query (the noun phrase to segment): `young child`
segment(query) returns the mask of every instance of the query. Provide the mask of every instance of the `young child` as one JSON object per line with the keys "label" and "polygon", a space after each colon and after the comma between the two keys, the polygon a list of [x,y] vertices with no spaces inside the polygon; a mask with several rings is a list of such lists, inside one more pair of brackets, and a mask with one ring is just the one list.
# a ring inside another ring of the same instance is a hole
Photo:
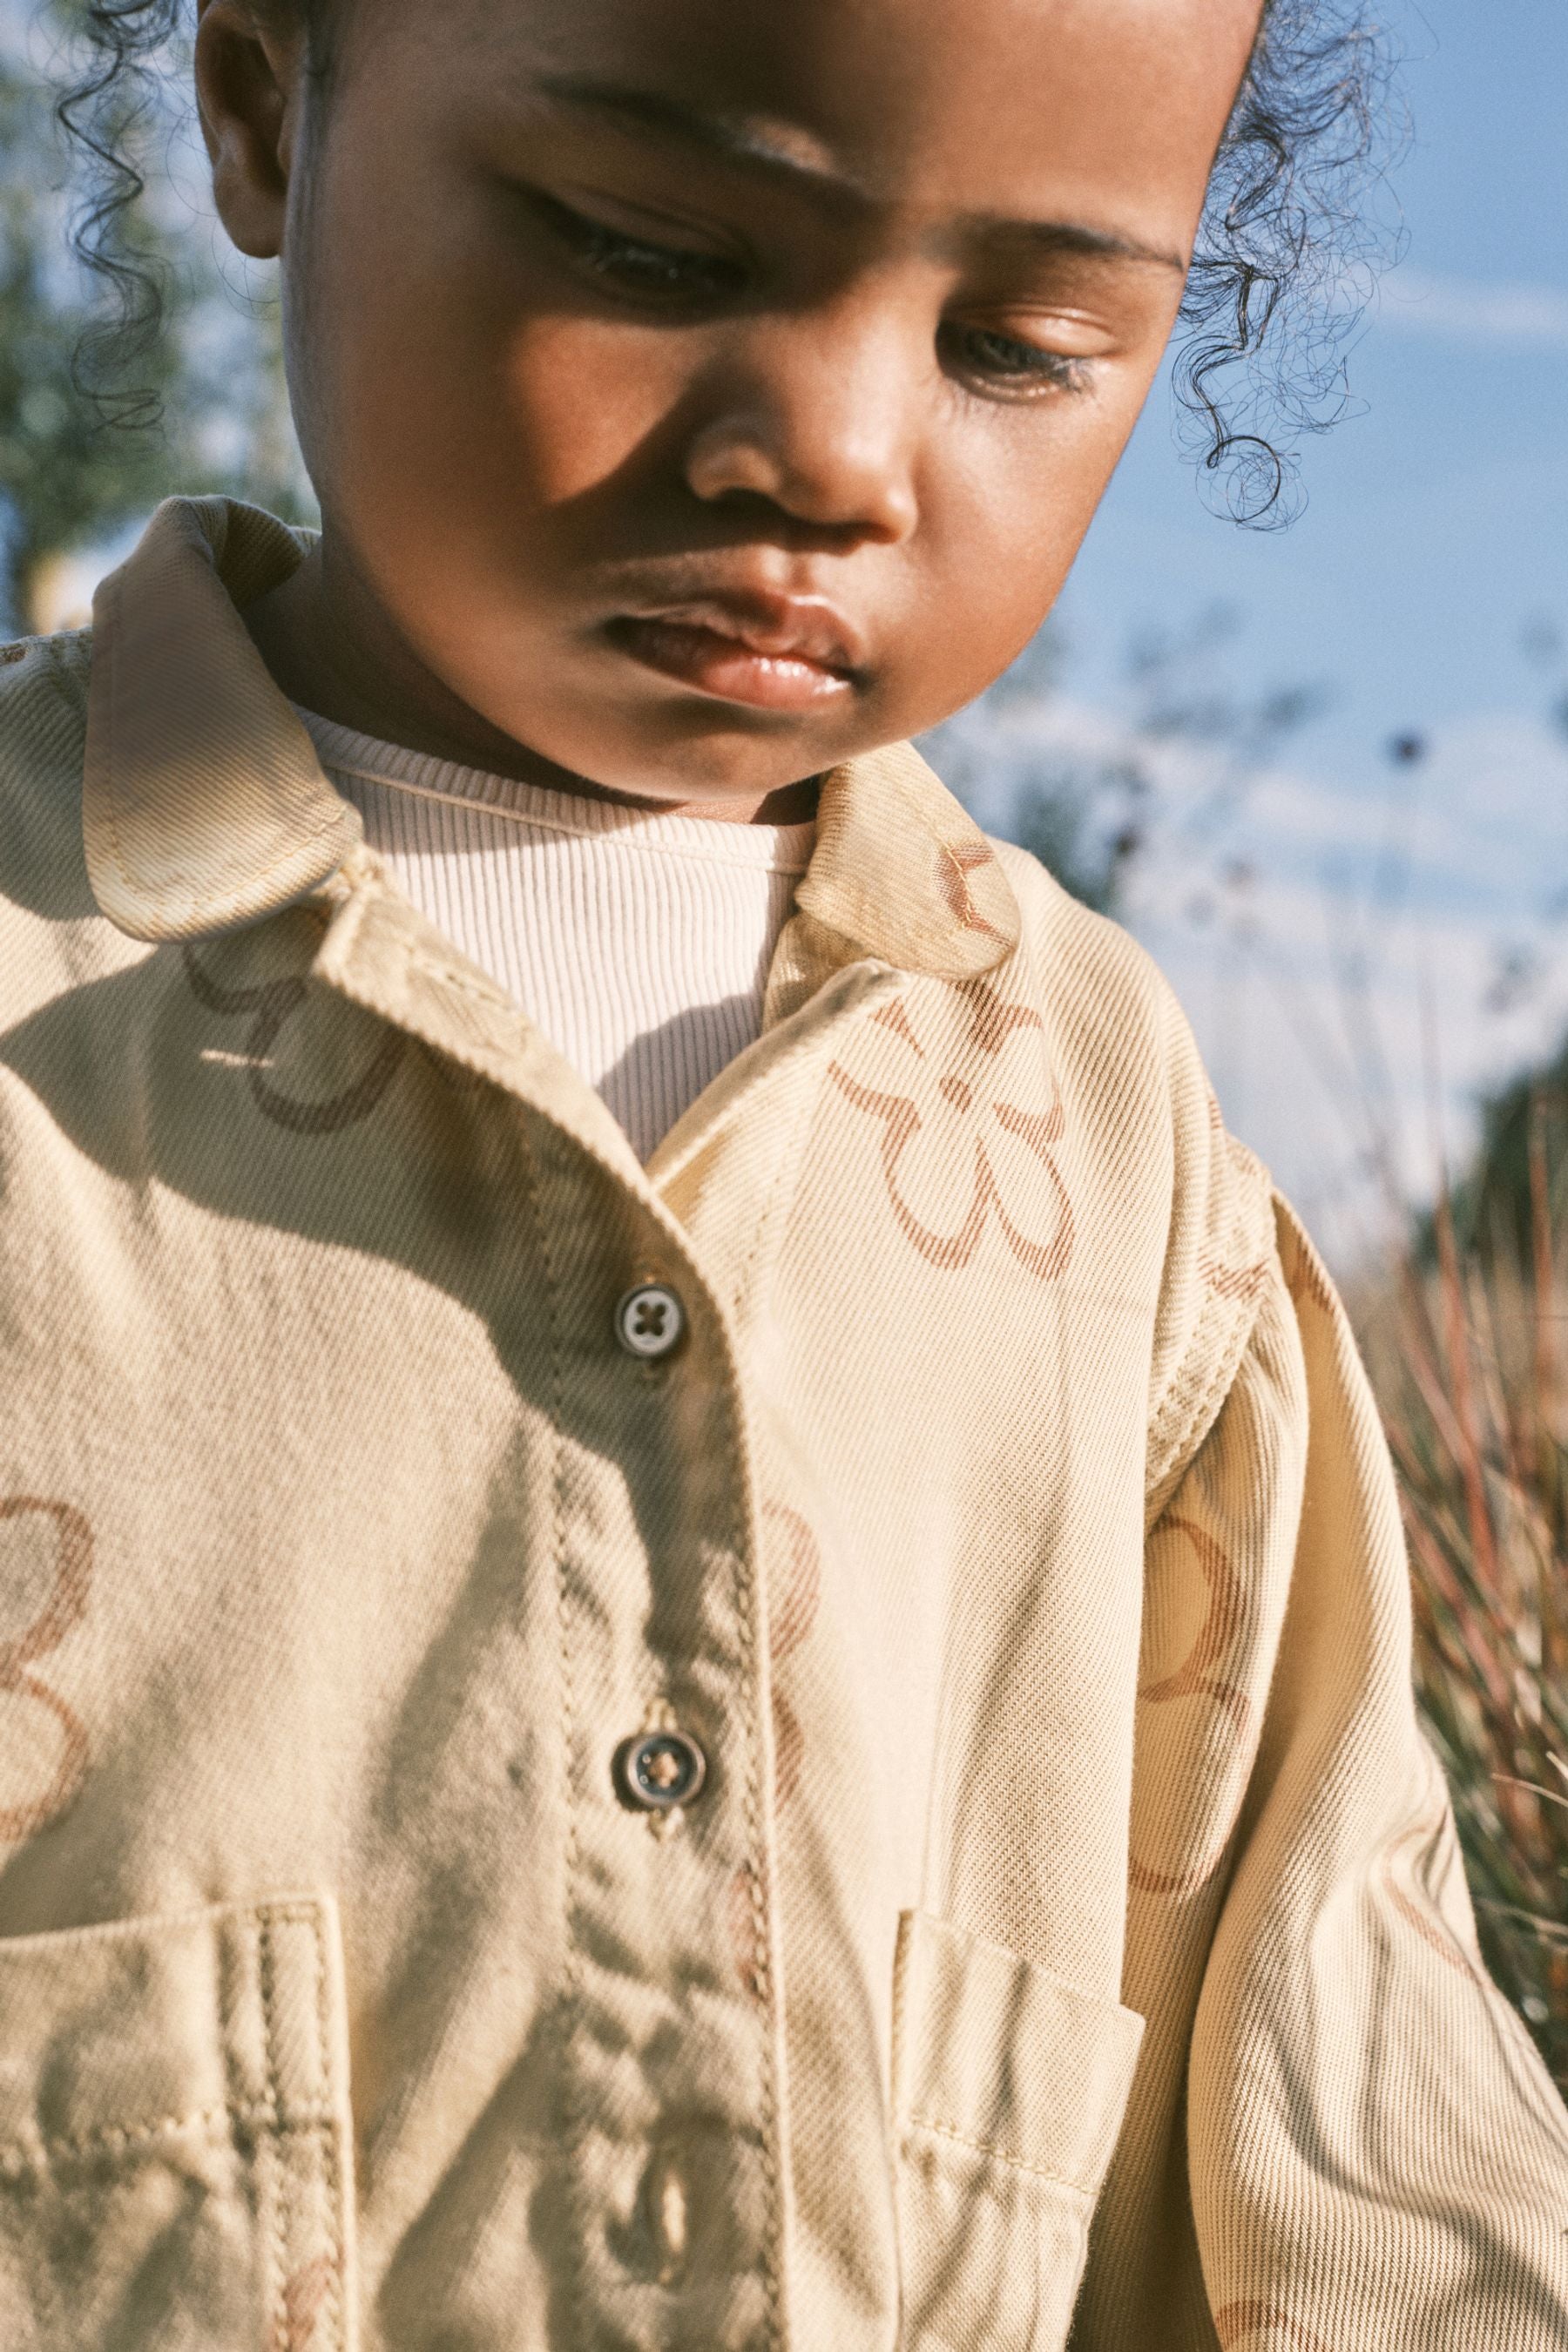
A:
{"label": "young child", "polygon": [[[1413,1714],[1406,1575],[1391,1467],[1341,1306],[1266,1171],[1225,1133],[1182,1014],[1137,947],[975,825],[907,744],[1001,672],[1048,611],[1158,368],[1228,124],[1283,18],[1233,0],[205,0],[196,79],[222,221],[244,252],[282,257],[291,395],[324,526],[320,540],[225,499],[172,500],[99,597],[92,631],[8,647],[0,672],[0,2345],[37,2352],[1562,2352],[1568,2344],[1568,2116],[1479,1956],[1446,1788]],[[94,12],[129,58],[137,5]]]}

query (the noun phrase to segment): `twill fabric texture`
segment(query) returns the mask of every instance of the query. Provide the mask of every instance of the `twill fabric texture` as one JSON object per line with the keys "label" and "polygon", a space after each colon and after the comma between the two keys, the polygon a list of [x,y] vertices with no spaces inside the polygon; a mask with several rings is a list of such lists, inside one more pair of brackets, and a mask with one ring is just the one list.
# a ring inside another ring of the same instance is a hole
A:
{"label": "twill fabric texture", "polygon": [[[641,1162],[601,1099],[516,1003],[399,891],[252,649],[237,609],[289,573],[310,540],[239,504],[171,501],[97,599],[94,630],[7,649],[0,677],[0,2343],[14,2352],[1568,2352],[1568,2116],[1479,1954],[1446,1786],[1413,1712],[1407,1575],[1390,1462],[1342,1310],[1291,1213],[1222,1123],[1182,1013],[1144,954],[1016,850],[988,840],[908,746],[858,759],[824,780],[815,849],[769,967],[760,1031]],[[644,1732],[696,1741],[707,1777],[673,1811],[630,1803],[616,1759]],[[641,1359],[617,1340],[619,1301],[647,1282],[679,1297],[679,1345]]]}
{"label": "twill fabric texture", "polygon": [[367,843],[412,904],[516,1001],[602,1097],[644,1161],[694,1098],[759,1034],[767,971],[813,845],[815,825],[765,826],[658,814],[491,775],[373,740],[300,710],[329,781],[359,813]]}

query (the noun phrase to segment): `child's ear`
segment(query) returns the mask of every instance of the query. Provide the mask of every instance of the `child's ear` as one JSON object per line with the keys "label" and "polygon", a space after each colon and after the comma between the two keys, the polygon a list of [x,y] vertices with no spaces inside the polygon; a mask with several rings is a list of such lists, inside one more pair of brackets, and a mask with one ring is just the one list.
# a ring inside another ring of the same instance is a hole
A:
{"label": "child's ear", "polygon": [[212,171],[216,207],[228,236],[241,252],[257,258],[275,258],[281,250],[304,62],[303,37],[280,35],[247,0],[200,0],[194,66],[197,106]]}

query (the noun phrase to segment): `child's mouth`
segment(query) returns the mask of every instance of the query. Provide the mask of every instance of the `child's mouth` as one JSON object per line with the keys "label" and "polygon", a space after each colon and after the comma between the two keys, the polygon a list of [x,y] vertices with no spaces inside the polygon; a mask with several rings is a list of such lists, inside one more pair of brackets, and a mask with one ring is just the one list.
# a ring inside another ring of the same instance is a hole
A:
{"label": "child's mouth", "polygon": [[618,649],[659,673],[716,698],[763,709],[795,711],[813,709],[852,691],[854,668],[824,657],[816,644],[803,646],[773,629],[758,628],[754,635],[740,619],[724,628],[710,625],[709,620],[676,614],[666,616],[619,616],[608,625],[607,635]]}

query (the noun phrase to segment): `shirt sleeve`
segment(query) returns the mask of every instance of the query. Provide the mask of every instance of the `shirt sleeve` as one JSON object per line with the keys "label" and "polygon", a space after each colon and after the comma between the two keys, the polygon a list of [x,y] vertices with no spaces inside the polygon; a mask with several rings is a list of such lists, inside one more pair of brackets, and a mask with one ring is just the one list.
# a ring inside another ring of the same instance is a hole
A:
{"label": "shirt sleeve", "polygon": [[1095,2227],[1072,2352],[1568,2352],[1568,2117],[1533,2043],[1480,1961],[1447,1788],[1415,1713],[1408,1577],[1395,1482],[1375,1406],[1340,1299],[1289,1208],[1277,1199],[1278,1248],[1226,1401],[1150,1531],[1140,1677],[1123,1999],[1149,2019],[1137,2081]]}

